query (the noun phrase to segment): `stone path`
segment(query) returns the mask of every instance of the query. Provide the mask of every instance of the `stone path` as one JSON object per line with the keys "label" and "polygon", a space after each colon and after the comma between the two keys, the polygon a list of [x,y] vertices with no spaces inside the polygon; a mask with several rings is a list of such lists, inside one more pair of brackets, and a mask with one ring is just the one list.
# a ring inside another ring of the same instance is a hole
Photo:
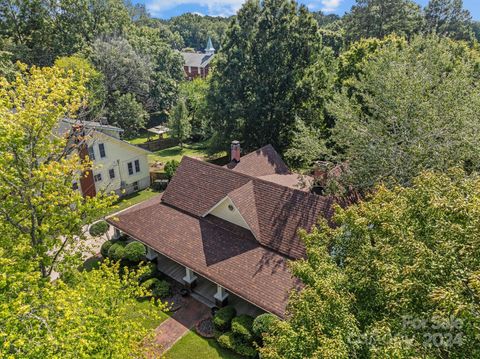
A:
{"label": "stone path", "polygon": [[161,323],[159,327],[156,328],[156,343],[160,345],[160,353],[155,353],[159,355],[164,353],[169,349],[180,339],[200,320],[210,315],[210,308],[190,296],[185,298],[185,302],[180,309],[175,312],[170,318]]}

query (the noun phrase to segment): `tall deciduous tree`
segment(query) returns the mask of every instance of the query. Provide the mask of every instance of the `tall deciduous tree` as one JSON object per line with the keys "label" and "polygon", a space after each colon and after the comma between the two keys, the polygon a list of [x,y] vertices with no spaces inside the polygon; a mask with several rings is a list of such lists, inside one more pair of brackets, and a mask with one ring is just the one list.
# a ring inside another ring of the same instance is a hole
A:
{"label": "tall deciduous tree", "polygon": [[[380,186],[369,200],[343,210],[338,209],[335,218],[336,230],[325,226],[306,237],[307,259],[293,263],[293,271],[305,283],[305,289],[291,299],[289,306],[292,316],[266,340],[267,346],[262,351],[262,357],[275,358],[472,358],[480,357],[480,258],[479,254],[480,202],[480,180],[479,176],[467,177],[463,171],[457,169],[444,174],[427,172],[415,179],[410,188],[396,187],[391,190]],[[325,351],[336,346],[337,350]]]}
{"label": "tall deciduous tree", "polygon": [[480,259],[479,255],[480,181],[479,176],[467,177],[463,171],[456,169],[446,174],[427,172],[415,179],[410,188],[396,187],[390,190],[385,187],[378,187],[374,195],[366,201],[345,210],[338,209],[334,222],[338,225],[334,230],[326,225],[304,237],[307,249],[307,258],[293,263],[293,271],[306,285],[301,292],[292,296],[289,305],[289,319],[274,330],[265,340],[266,346],[261,350],[263,358],[473,358],[480,356]]}
{"label": "tall deciduous tree", "polygon": [[208,81],[200,78],[197,78],[191,81],[185,81],[180,84],[180,97],[184,98],[189,116],[191,120],[192,130],[192,137],[199,139],[203,139],[210,133],[206,127],[206,97],[209,85]]}
{"label": "tall deciduous tree", "polygon": [[[475,175],[469,179],[462,170],[453,170],[443,174],[427,172],[415,179],[411,188],[396,187],[392,191],[380,186],[370,201],[340,212],[337,218],[342,227],[332,237],[336,260],[343,265],[351,288],[356,298],[356,315],[369,338],[384,334],[378,346],[370,352],[378,357],[390,357],[398,353],[408,357],[423,355],[427,357],[446,358],[478,357],[479,351],[480,318],[478,314],[480,293],[479,289],[480,259],[478,255],[478,223],[480,178]],[[415,324],[420,320],[428,323],[424,326]],[[402,335],[408,340],[402,341]]]}
{"label": "tall deciduous tree", "polygon": [[159,303],[148,307],[136,305],[137,298],[146,295],[146,291],[139,286],[139,277],[143,271],[125,270],[120,275],[118,265],[102,264],[100,268],[90,271],[77,272],[67,283],[61,279],[51,282],[40,279],[36,267],[37,263],[25,249],[29,245],[24,243],[22,238],[14,238],[2,228],[0,242],[0,336],[1,340],[0,353],[1,358],[24,359],[53,358],[90,358],[94,357],[127,359],[132,357],[139,358],[149,350],[158,349],[140,318],[146,317],[159,321],[161,312],[166,307]]}
{"label": "tall deciduous tree", "polygon": [[136,52],[132,46],[126,39],[120,38],[112,38],[105,40],[97,39],[92,46],[92,50],[91,59],[96,68],[102,72],[105,78],[105,83],[108,95],[111,96],[117,91],[123,94],[130,93],[134,94],[139,99],[147,99],[150,89],[151,65],[148,58]]}
{"label": "tall deciduous tree", "polygon": [[113,199],[101,194],[97,197],[84,199],[80,192],[72,189],[72,183],[79,180],[80,175],[89,168],[90,164],[82,161],[76,153],[70,151],[66,138],[55,135],[60,120],[64,117],[73,117],[79,108],[83,106],[86,95],[84,80],[57,68],[32,68],[28,71],[24,66],[12,82],[0,77],[0,168],[0,221],[10,232],[22,237],[27,237],[33,256],[43,277],[49,276],[56,268],[59,258],[63,258],[63,263],[67,262],[72,252],[81,242],[82,228],[110,205]]}
{"label": "tall deciduous tree", "polygon": [[121,128],[125,131],[125,136],[130,137],[135,136],[139,130],[145,128],[148,116],[141,103],[137,102],[134,95],[130,93],[122,94],[115,92],[109,107],[108,116],[108,122]]}
{"label": "tall deciduous tree", "polygon": [[176,105],[173,110],[168,122],[168,126],[170,130],[170,135],[179,141],[181,148],[186,140],[190,139],[192,129],[188,112],[185,101],[182,97]]}
{"label": "tall deciduous tree", "polygon": [[411,0],[357,0],[350,13],[345,16],[344,21],[346,32],[347,41],[352,42],[364,38],[370,38],[372,37],[381,38],[392,33],[409,37],[421,30],[423,21],[420,6]]}
{"label": "tall deciduous tree", "polygon": [[31,64],[44,65],[51,65],[57,57],[72,55],[92,43],[95,38],[102,35],[121,35],[130,23],[128,11],[121,0],[79,0],[75,1],[65,0],[54,1],[24,0],[5,0],[0,3],[0,34],[11,40],[8,50],[14,53],[15,59]]}
{"label": "tall deciduous tree", "polygon": [[427,38],[417,37],[404,47],[393,41],[382,47],[363,64],[359,78],[352,80],[342,93],[337,95],[331,105],[331,109],[336,118],[333,140],[343,149],[337,159],[348,161],[350,183],[360,188],[371,188],[374,184],[382,181],[390,184],[397,183],[408,185],[415,176],[425,169],[445,170],[454,165],[467,166],[471,169],[478,169],[480,164],[480,154],[477,148],[480,125],[477,114],[480,103],[480,95],[478,91],[478,52],[449,39],[434,37]]}
{"label": "tall deciduous tree", "polygon": [[86,79],[85,85],[88,93],[87,94],[86,108],[82,109],[78,116],[81,118],[85,118],[89,120],[95,120],[103,114],[105,105],[106,95],[106,91],[103,74],[94,68],[92,64],[85,58],[78,56],[71,56],[67,57],[62,57],[55,60],[55,66],[66,71],[71,71],[76,75],[76,80]]}
{"label": "tall deciduous tree", "polygon": [[470,12],[463,7],[463,0],[430,0],[425,10],[426,30],[441,35],[447,36],[459,40],[472,40],[473,36],[472,27],[472,18]]}
{"label": "tall deciduous tree", "polygon": [[356,338],[360,332],[355,316],[353,315],[354,297],[349,291],[348,278],[337,265],[329,253],[328,247],[330,243],[329,232],[326,224],[324,229],[315,229],[312,234],[301,233],[302,237],[308,248],[306,260],[292,262],[292,270],[295,276],[301,279],[305,286],[300,293],[293,293],[290,299],[287,310],[289,319],[284,322],[276,322],[273,330],[264,337],[264,346],[260,349],[261,357],[267,359],[278,359],[315,358],[321,359],[354,357],[358,347],[351,338]]}
{"label": "tall deciduous tree", "polygon": [[212,127],[216,132],[215,143],[223,148],[233,139],[240,139],[247,150],[270,143],[282,152],[289,146],[296,117],[310,125],[323,127],[323,113],[326,94],[331,78],[327,64],[331,59],[331,52],[322,48],[321,39],[316,22],[306,8],[298,5],[295,1],[281,0],[266,0],[261,3],[255,0],[249,0],[242,8],[231,24],[222,47],[222,52],[218,55],[211,81],[211,87],[207,98]]}

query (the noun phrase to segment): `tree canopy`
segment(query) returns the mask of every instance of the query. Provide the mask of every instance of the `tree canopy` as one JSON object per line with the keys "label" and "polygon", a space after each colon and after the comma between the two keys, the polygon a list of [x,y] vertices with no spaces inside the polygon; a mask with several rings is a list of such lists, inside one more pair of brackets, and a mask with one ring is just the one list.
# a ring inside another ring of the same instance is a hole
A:
{"label": "tree canopy", "polygon": [[215,48],[219,49],[222,38],[227,28],[229,20],[228,18],[219,17],[203,16],[196,14],[189,13],[174,17],[167,21],[167,24],[172,31],[177,33],[182,37],[185,47],[192,48],[198,51],[203,51],[206,47],[208,38],[210,37]]}
{"label": "tree canopy", "polygon": [[480,356],[479,336],[480,320],[478,315],[480,294],[479,219],[480,178],[476,176],[469,177],[461,170],[455,169],[443,174],[427,172],[416,178],[410,187],[397,187],[390,189],[380,185],[368,200],[344,210],[337,208],[335,219],[337,226],[334,230],[326,224],[304,237],[307,248],[307,258],[293,263],[292,270],[306,286],[301,292],[291,298],[288,311],[291,316],[267,337],[261,358],[384,358],[389,357],[462,358]]}
{"label": "tree canopy", "polygon": [[210,91],[207,97],[211,127],[216,132],[215,143],[224,146],[233,139],[240,139],[247,150],[256,148],[269,143],[282,152],[288,147],[297,116],[308,125],[323,126],[323,114],[326,90],[330,85],[331,76],[327,65],[331,60],[331,51],[325,50],[322,46],[317,24],[306,8],[293,1],[281,0],[266,0],[262,2],[249,0],[242,8],[229,27],[221,52],[217,57],[211,81]]}
{"label": "tree canopy", "polygon": [[59,121],[65,117],[74,117],[75,113],[83,106],[86,96],[85,80],[56,67],[50,68],[34,68],[28,69],[23,65],[13,82],[0,77],[0,152],[4,155],[0,156],[0,218],[3,228],[20,236],[28,236],[33,257],[39,265],[39,270],[43,277],[48,277],[55,270],[61,273],[61,268],[56,268],[61,256],[66,263],[69,258],[75,259],[75,243],[82,232],[83,226],[102,213],[112,202],[113,198],[101,194],[97,197],[84,199],[81,193],[72,188],[72,183],[79,181],[82,173],[91,169],[91,164],[81,158],[72,148],[65,135],[57,132]]}
{"label": "tree canopy", "polygon": [[446,170],[453,166],[464,166],[474,170],[480,165],[477,147],[480,122],[476,114],[480,104],[478,89],[478,68],[479,54],[465,45],[436,37],[417,37],[407,44],[389,41],[371,54],[366,62],[360,62],[361,75],[352,78],[334,98],[330,108],[336,119],[332,140],[340,147],[336,158],[348,161],[349,175],[348,181],[357,188],[371,188],[375,183],[382,182],[409,185],[414,177],[426,169]]}
{"label": "tree canopy", "polygon": [[409,37],[421,30],[423,20],[420,6],[411,0],[357,0],[350,13],[345,16],[346,37],[349,42],[372,37],[381,38],[392,33]]}
{"label": "tree canopy", "polygon": [[[147,294],[139,285],[139,278],[145,270],[130,270],[105,262],[99,269],[79,272],[78,268],[82,261],[82,254],[90,251],[85,242],[84,231],[87,225],[103,215],[117,197],[101,193],[94,197],[85,197],[71,185],[91,170],[92,164],[78,155],[85,140],[80,134],[71,137],[59,131],[59,122],[65,117],[73,118],[81,108],[87,107],[89,75],[96,72],[68,70],[69,61],[59,61],[59,66],[40,68],[18,64],[19,69],[14,79],[0,78],[0,210],[0,356],[11,358],[77,358],[104,357],[129,358],[143,354],[147,331],[137,319],[129,314],[137,299]],[[165,306],[159,304],[157,312],[136,308],[137,314],[156,318]]]}
{"label": "tree canopy", "polygon": [[447,36],[459,40],[471,40],[473,36],[472,27],[472,18],[470,12],[463,8],[463,0],[430,0],[425,10],[425,18],[428,31],[441,35]]}

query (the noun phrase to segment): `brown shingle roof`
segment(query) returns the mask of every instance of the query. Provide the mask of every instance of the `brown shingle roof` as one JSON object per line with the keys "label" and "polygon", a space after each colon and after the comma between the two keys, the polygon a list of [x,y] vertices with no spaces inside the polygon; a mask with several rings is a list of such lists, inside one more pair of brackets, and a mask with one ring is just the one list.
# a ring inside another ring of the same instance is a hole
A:
{"label": "brown shingle roof", "polygon": [[247,184],[228,194],[251,229],[257,240],[262,244],[292,258],[302,258],[305,254],[305,248],[298,236],[299,229],[310,230],[321,215],[330,219],[332,212],[333,198],[316,196],[305,192],[284,187],[261,180],[254,179]]}
{"label": "brown shingle roof", "polygon": [[[241,168],[236,167],[232,170],[185,156],[163,195],[141,204],[118,215],[118,221],[108,220],[111,224],[168,257],[202,275],[267,311],[283,316],[290,290],[297,287],[299,282],[291,276],[286,264],[289,258],[302,258],[305,254],[305,247],[298,237],[298,229],[310,230],[320,216],[331,218],[334,198],[320,196],[267,181],[255,176],[266,175],[285,175],[286,167],[270,145],[249,158],[263,158],[263,168],[254,168],[255,161],[245,161]],[[248,225],[250,231],[207,213],[226,197],[230,198]],[[241,172],[249,168],[254,169],[254,177]]]}
{"label": "brown shingle roof", "polygon": [[248,231],[215,217],[209,216],[202,218],[194,217],[160,202],[160,197],[156,197],[118,215],[116,219],[109,219],[110,223],[134,238],[139,240],[178,263],[188,267],[237,295],[265,310],[280,316],[284,314],[290,290],[299,286],[299,281],[293,278],[287,267],[287,258],[259,244]]}
{"label": "brown shingle roof", "polygon": [[218,166],[188,157],[183,157],[181,163],[163,195],[163,202],[170,205],[197,216],[203,216],[207,212],[230,192],[248,182],[250,178]]}
{"label": "brown shingle roof", "polygon": [[240,158],[240,162],[231,162],[224,167],[240,173],[246,174],[250,176],[257,177],[276,174],[290,174],[290,171],[280,156],[271,145],[267,145]]}
{"label": "brown shingle roof", "polygon": [[331,218],[333,201],[332,197],[324,197],[297,190],[243,174],[188,157],[184,157],[174,177],[168,186],[163,196],[163,202],[181,210],[197,216],[203,216],[220,201],[227,196],[233,201],[257,239],[260,243],[283,254],[293,258],[303,257],[305,253],[303,245],[299,239],[297,233],[300,228],[310,230],[320,216]]}

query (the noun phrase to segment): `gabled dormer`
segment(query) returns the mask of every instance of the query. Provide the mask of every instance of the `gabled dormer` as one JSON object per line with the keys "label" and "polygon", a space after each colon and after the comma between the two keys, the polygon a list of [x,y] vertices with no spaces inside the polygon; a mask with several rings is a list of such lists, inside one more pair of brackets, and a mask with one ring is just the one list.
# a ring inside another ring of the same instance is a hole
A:
{"label": "gabled dormer", "polygon": [[250,230],[250,228],[245,219],[242,215],[239,210],[235,205],[233,201],[227,196],[226,196],[207,212],[204,216],[205,217],[208,215],[212,215],[234,224],[243,228]]}

